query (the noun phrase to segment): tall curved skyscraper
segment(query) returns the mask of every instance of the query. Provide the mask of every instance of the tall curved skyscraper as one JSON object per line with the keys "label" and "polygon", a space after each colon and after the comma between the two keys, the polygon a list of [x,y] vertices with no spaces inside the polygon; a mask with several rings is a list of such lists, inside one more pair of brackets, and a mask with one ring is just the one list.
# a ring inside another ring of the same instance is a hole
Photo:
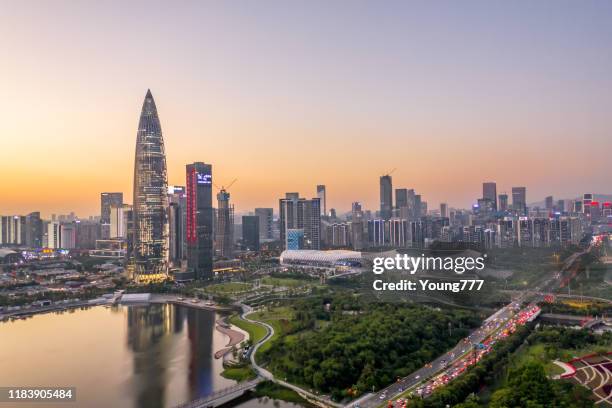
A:
{"label": "tall curved skyscraper", "polygon": [[168,270],[169,244],[169,228],[167,214],[168,203],[167,192],[167,171],[163,138],[159,119],[155,103],[151,91],[147,90],[143,105],[138,127],[135,155],[133,201],[133,213],[134,229],[132,258],[129,266],[133,279],[139,282],[148,282],[161,280],[166,278]]}

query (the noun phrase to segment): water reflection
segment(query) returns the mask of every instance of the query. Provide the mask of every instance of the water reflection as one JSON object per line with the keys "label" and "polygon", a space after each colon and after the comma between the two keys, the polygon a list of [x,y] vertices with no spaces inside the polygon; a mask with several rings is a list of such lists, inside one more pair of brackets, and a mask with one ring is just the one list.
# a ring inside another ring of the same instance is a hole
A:
{"label": "water reflection", "polygon": [[[144,408],[171,407],[183,402],[202,397],[235,383],[221,377],[222,361],[214,359],[214,352],[227,344],[227,337],[215,330],[215,321],[219,316],[213,312],[171,305],[155,305],[105,308],[99,307],[60,314],[37,315],[30,319],[0,324],[0,366],[0,386],[77,386],[76,407],[125,407]],[[37,407],[58,406],[53,404],[37,403]],[[24,404],[15,404],[17,408]]]}

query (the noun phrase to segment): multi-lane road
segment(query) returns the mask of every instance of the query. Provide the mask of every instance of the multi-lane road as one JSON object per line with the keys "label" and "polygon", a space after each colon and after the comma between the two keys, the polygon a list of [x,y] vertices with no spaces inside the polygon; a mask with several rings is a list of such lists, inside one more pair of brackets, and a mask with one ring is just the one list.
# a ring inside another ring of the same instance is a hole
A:
{"label": "multi-lane road", "polygon": [[425,366],[374,394],[370,394],[365,397],[355,401],[348,406],[350,407],[373,408],[377,407],[388,400],[396,398],[410,389],[417,388],[416,385],[426,382],[426,380],[442,372],[470,354],[475,343],[477,345],[483,342],[497,331],[512,318],[517,311],[520,303],[513,302],[499,310],[485,321],[479,328],[474,331],[467,337],[458,343],[455,347]]}
{"label": "multi-lane road", "polygon": [[[389,400],[394,400],[410,389],[425,397],[432,392],[430,379],[446,375],[449,381],[464,372],[461,367],[465,368],[470,364],[466,364],[474,347],[486,341],[497,341],[496,335],[502,331],[509,325],[516,324],[517,319],[512,318],[518,314],[520,320],[524,318],[532,319],[540,310],[534,308],[535,302],[541,300],[542,293],[558,288],[564,279],[564,275],[583,254],[589,251],[590,248],[582,252],[573,254],[566,260],[560,271],[547,276],[540,284],[532,289],[521,294],[511,303],[503,307],[486,319],[480,327],[471,333],[468,337],[461,341],[452,349],[420,369],[381,390],[376,393],[368,394],[346,406],[352,408],[375,408],[385,403]],[[529,303],[527,307],[521,309],[521,304]]]}

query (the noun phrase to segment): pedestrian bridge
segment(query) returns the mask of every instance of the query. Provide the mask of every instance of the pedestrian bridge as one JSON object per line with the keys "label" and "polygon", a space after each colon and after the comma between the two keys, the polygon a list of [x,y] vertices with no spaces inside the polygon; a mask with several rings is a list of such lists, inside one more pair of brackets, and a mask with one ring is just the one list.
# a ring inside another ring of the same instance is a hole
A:
{"label": "pedestrian bridge", "polygon": [[208,396],[185,403],[177,406],[176,408],[202,408],[217,407],[241,396],[247,391],[255,388],[263,379],[259,377],[253,380],[241,383],[235,385],[218,391]]}

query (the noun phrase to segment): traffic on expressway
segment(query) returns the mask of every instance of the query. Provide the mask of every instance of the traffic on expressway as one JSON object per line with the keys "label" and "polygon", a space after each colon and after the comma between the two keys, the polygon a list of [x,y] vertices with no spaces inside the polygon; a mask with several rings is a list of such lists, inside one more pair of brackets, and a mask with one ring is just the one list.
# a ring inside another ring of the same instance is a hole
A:
{"label": "traffic on expressway", "polygon": [[374,394],[367,394],[347,406],[351,408],[375,408],[385,404],[400,408],[405,404],[405,400],[396,399],[410,395],[426,398],[438,388],[446,384],[463,373],[472,365],[477,363],[500,340],[513,333],[517,327],[533,320],[540,314],[540,309],[536,304],[543,299],[545,293],[560,287],[564,280],[564,276],[581,256],[589,251],[590,247],[585,250],[568,257],[560,271],[548,276],[533,290],[524,292],[511,303],[502,308],[485,320],[481,326],[460,342],[452,349],[425,366]]}

